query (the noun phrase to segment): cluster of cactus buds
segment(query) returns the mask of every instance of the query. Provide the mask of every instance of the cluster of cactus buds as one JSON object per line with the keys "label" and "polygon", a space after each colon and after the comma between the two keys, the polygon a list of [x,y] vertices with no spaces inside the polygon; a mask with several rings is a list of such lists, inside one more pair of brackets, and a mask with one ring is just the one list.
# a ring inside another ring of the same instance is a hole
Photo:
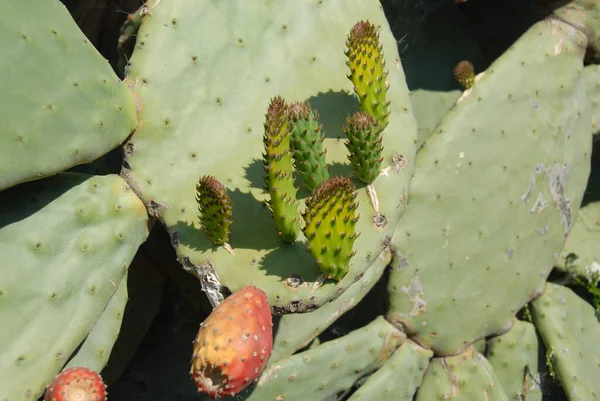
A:
{"label": "cluster of cactus buds", "polygon": [[[323,147],[324,135],[323,126],[319,121],[319,114],[306,102],[289,102],[277,95],[270,100],[265,119],[263,140],[264,146],[263,161],[265,173],[265,189],[269,194],[268,202],[275,228],[282,241],[289,243],[295,242],[302,231],[306,237],[307,247],[315,259],[319,268],[328,279],[341,280],[349,270],[350,260],[354,254],[353,245],[358,235],[354,230],[358,219],[355,186],[349,178],[339,177],[330,178],[326,158],[327,151]],[[356,178],[370,185],[379,175],[383,158],[382,132],[388,126],[389,102],[386,98],[388,88],[387,73],[377,27],[367,21],[360,21],[353,26],[347,37],[346,62],[350,69],[349,77],[360,102],[360,110],[348,117],[343,130],[347,138],[345,144],[349,154],[348,158]],[[229,230],[233,213],[225,187],[213,177],[206,176],[201,179],[197,187],[197,200],[200,206],[202,229],[213,244],[228,246]],[[300,214],[297,196],[298,189],[295,185],[296,174],[302,178],[303,185],[312,193],[306,203],[306,210]]]}

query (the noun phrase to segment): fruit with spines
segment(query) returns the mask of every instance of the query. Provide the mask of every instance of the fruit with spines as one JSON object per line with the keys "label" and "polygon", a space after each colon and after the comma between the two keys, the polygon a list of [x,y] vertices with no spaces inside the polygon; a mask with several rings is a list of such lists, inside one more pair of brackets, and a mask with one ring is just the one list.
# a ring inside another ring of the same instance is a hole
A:
{"label": "fruit with spines", "polygon": [[202,230],[208,237],[211,242],[216,245],[223,245],[229,241],[230,227],[232,220],[233,213],[230,199],[226,189],[222,183],[212,176],[203,176],[200,180],[196,187],[197,193],[197,200],[199,207],[201,226]]}
{"label": "fruit with spines", "polygon": [[357,177],[362,181],[370,185],[380,173],[381,166],[383,159],[382,154],[383,150],[381,133],[381,129],[376,119],[367,113],[359,111],[347,118],[346,125],[343,130],[347,137],[346,146],[350,154],[348,158]]}
{"label": "fruit with spines", "polygon": [[56,376],[45,392],[44,401],[105,401],[107,393],[105,384],[99,374],[93,370],[83,367],[73,367],[64,370]]}
{"label": "fruit with spines", "polygon": [[288,106],[282,97],[277,96],[271,99],[266,116],[266,121],[264,125],[264,152],[265,186],[270,196],[269,202],[275,226],[280,237],[284,241],[293,243],[296,239],[300,232],[300,218],[296,196],[298,189],[294,186],[293,169],[293,159],[290,150],[290,135],[288,129],[288,123],[287,112]]}
{"label": "fruit with spines", "polygon": [[290,142],[293,153],[296,171],[302,176],[303,182],[307,189],[312,191],[330,177],[326,163],[326,150],[324,150],[322,145],[324,138],[323,126],[319,122],[319,114],[311,108],[309,104],[305,102],[292,102],[288,108],[289,127],[291,135]]}
{"label": "fruit with spines", "polygon": [[356,239],[360,234],[354,231],[359,217],[356,211],[358,204],[356,200],[357,195],[354,184],[348,177],[335,176],[322,183],[306,201],[306,209],[303,214],[305,225],[303,230],[308,242],[307,249],[315,259],[319,268],[326,277],[338,281],[342,279],[348,271],[350,262],[355,253],[353,246]]}
{"label": "fruit with spines", "polygon": [[453,74],[456,80],[464,90],[470,89],[473,85],[475,81],[474,65],[470,61],[464,60],[457,64],[453,71]]}
{"label": "fruit with spines", "polygon": [[235,395],[248,386],[260,376],[269,358],[273,343],[272,322],[271,310],[265,293],[256,287],[248,286],[232,294],[216,307],[201,325],[194,342],[192,364],[190,374],[199,391],[203,392],[214,398]]}
{"label": "fruit with spines", "polygon": [[354,25],[349,34],[346,42],[347,48],[345,53],[347,57],[346,63],[350,68],[351,72],[348,77],[353,83],[355,92],[359,99],[361,109],[375,118],[378,122],[382,131],[387,127],[389,114],[387,96],[388,85],[387,80],[387,72],[382,49],[379,39],[378,27],[368,21],[360,21]]}

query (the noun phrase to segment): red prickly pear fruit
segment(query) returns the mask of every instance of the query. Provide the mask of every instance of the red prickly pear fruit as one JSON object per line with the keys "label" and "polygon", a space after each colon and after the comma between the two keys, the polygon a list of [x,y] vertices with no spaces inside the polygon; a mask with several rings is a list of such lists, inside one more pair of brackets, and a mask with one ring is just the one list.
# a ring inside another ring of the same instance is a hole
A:
{"label": "red prickly pear fruit", "polygon": [[107,397],[106,387],[100,375],[93,370],[83,367],[71,367],[60,372],[47,388],[44,397],[44,401],[105,401]]}
{"label": "red prickly pear fruit", "polygon": [[231,295],[215,308],[201,325],[193,344],[193,359],[190,373],[199,391],[203,392],[214,398],[224,397],[237,394],[258,378],[262,373],[272,350],[273,342],[271,309],[265,292],[253,286],[247,286]]}

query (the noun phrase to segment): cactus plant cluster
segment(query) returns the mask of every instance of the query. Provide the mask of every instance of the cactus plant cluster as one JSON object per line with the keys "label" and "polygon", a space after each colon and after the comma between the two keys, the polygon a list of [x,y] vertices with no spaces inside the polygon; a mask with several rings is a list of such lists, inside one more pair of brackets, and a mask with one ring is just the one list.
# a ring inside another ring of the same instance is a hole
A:
{"label": "cactus plant cluster", "polygon": [[[1,3],[0,39],[6,46],[0,58],[0,92],[13,100],[1,103],[0,168],[0,322],[0,367],[0,401],[106,396],[113,383],[103,379],[123,369],[128,360],[113,359],[120,339],[140,343],[144,330],[128,332],[134,287],[143,281],[134,266],[151,230],[164,227],[181,268],[205,295],[210,306],[190,332],[168,328],[179,344],[188,344],[184,355],[164,352],[147,367],[170,372],[154,381],[183,399],[304,400],[546,400],[549,385],[561,392],[549,400],[592,401],[600,398],[600,308],[597,199],[590,199],[593,134],[598,133],[600,86],[599,56],[597,6],[587,1],[539,5],[548,17],[530,23],[493,61],[474,51],[478,39],[451,18],[486,19],[476,5],[448,3],[422,20],[425,39],[401,59],[397,41],[379,1],[270,1],[260,5],[242,0],[226,2],[167,0],[149,2],[128,16],[117,44],[119,71],[114,73],[58,0],[33,1]],[[441,74],[449,89],[441,93],[412,85],[415,75],[425,82],[431,64],[416,73],[412,61],[432,53],[425,44],[447,29],[449,38],[462,37],[461,45],[449,49]],[[342,333],[331,329],[368,295],[383,301],[386,310],[372,310],[370,322]],[[116,172],[84,164],[106,157],[113,148],[123,153]],[[184,385],[164,385],[175,375]],[[190,374],[174,374],[182,362]]]}

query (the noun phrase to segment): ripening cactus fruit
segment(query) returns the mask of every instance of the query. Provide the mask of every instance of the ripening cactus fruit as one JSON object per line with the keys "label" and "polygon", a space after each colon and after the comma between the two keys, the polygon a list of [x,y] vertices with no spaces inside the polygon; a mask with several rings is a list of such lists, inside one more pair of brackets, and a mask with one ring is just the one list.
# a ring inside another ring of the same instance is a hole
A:
{"label": "ripening cactus fruit", "polygon": [[383,148],[382,144],[381,129],[377,121],[371,115],[358,111],[347,119],[344,131],[347,137],[345,144],[350,154],[348,158],[357,177],[362,181],[370,185],[380,173],[381,164],[383,160],[382,154]]}
{"label": "ripening cactus fruit", "polygon": [[306,201],[306,209],[303,214],[305,225],[303,231],[308,242],[307,249],[315,259],[318,266],[324,275],[333,280],[341,280],[349,270],[349,263],[355,252],[353,248],[354,243],[359,234],[355,232],[356,224],[359,218],[357,212],[358,204],[356,200],[357,194],[354,184],[349,178],[337,176],[329,179],[319,186]]}
{"label": "ripening cactus fruit", "polygon": [[311,191],[330,177],[329,176],[325,158],[327,154],[322,145],[324,138],[322,126],[319,122],[319,116],[317,112],[312,110],[310,106],[305,102],[293,102],[288,108],[289,127],[291,135],[290,141],[296,170],[301,174],[305,187]]}
{"label": "ripening cactus fruit", "polygon": [[105,384],[101,376],[93,370],[83,367],[71,367],[60,372],[47,388],[44,397],[44,401],[105,401],[107,393]]}
{"label": "ripening cactus fruit", "polygon": [[213,398],[217,398],[235,395],[248,386],[261,375],[268,360],[273,346],[272,319],[271,310],[265,292],[251,285],[232,294],[216,307],[201,325],[193,344],[193,354],[190,374],[199,391],[206,393]]}
{"label": "ripening cactus fruit", "polygon": [[388,126],[389,103],[386,99],[388,86],[387,79],[387,72],[383,55],[382,47],[379,42],[379,34],[376,26],[367,21],[361,21],[353,26],[347,38],[346,63],[350,68],[351,72],[348,77],[353,83],[355,92],[359,99],[361,110],[373,116],[378,121],[381,131]]}
{"label": "ripening cactus fruit", "polygon": [[295,241],[300,232],[300,216],[296,197],[297,189],[294,185],[294,179],[293,174],[294,170],[292,154],[290,150],[290,134],[288,129],[287,104],[280,96],[271,99],[266,116],[264,139],[264,149],[265,186],[270,196],[270,206],[273,220],[279,236],[284,241],[291,243]]}
{"label": "ripening cactus fruit", "polygon": [[456,80],[464,90],[469,89],[473,86],[475,79],[474,67],[472,63],[466,60],[458,63],[454,69],[453,74]]}
{"label": "ripening cactus fruit", "polygon": [[233,212],[229,196],[225,187],[217,180],[211,176],[203,176],[200,180],[197,186],[197,200],[199,207],[201,226],[202,230],[208,237],[210,241],[216,245],[223,245],[229,241],[230,227],[232,220]]}

